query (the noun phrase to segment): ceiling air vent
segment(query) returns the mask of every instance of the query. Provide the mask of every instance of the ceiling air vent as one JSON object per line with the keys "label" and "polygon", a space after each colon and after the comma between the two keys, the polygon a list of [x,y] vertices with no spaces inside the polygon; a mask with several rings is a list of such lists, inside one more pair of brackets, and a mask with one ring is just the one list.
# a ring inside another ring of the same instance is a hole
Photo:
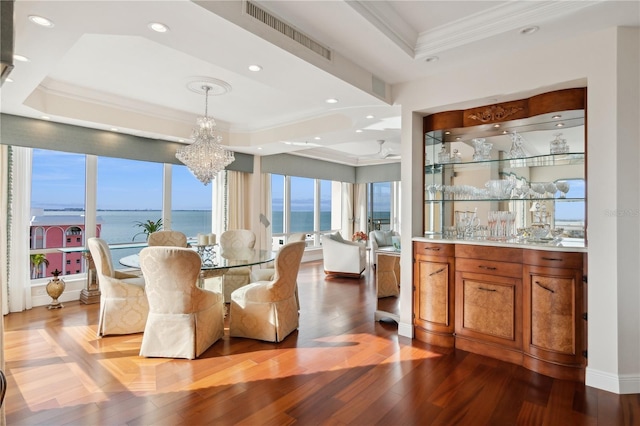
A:
{"label": "ceiling air vent", "polygon": [[247,14],[258,20],[305,47],[331,61],[331,50],[322,45],[270,13],[251,2],[247,0],[246,5],[246,10]]}

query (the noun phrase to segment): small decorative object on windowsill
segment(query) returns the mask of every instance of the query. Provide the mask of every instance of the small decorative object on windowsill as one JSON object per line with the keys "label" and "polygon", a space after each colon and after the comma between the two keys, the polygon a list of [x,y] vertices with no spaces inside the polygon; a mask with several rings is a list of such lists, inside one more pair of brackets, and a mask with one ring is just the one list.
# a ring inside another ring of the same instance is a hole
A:
{"label": "small decorative object on windowsill", "polygon": [[62,294],[65,288],[65,284],[64,280],[57,278],[62,272],[56,269],[52,273],[54,277],[53,279],[49,281],[46,287],[47,294],[52,298],[52,302],[48,305],[48,309],[58,309],[65,307],[57,300]]}
{"label": "small decorative object on windowsill", "polygon": [[359,243],[365,244],[368,239],[367,234],[361,231],[358,231],[354,233],[351,240]]}

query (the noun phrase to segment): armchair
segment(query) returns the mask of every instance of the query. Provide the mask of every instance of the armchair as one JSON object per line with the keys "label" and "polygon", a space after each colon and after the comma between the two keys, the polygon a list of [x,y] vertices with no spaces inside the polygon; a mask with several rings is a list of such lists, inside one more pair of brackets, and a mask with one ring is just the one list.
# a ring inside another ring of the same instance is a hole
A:
{"label": "armchair", "polygon": [[374,230],[369,233],[369,241],[374,267],[377,266],[377,260],[376,249],[384,247],[389,247],[393,246],[394,239],[399,239],[400,235],[397,231],[389,230],[385,231],[379,230]]}
{"label": "armchair", "polygon": [[336,232],[322,235],[322,244],[324,264],[324,272],[328,275],[339,275],[349,277],[359,278],[366,267],[366,245],[343,239],[340,233]]}
{"label": "armchair", "polygon": [[144,248],[140,253],[140,266],[147,282],[146,288],[149,305],[149,314],[141,344],[140,356],[195,359],[224,335],[224,302],[221,294],[201,289],[196,286],[201,267],[201,257],[194,251],[188,248],[159,246]]}
{"label": "armchair", "polygon": [[229,328],[231,336],[250,338],[273,342],[281,341],[299,327],[297,302],[295,296],[296,282],[301,261],[305,247],[305,242],[293,242],[285,245],[278,252],[275,259],[275,273],[273,281],[259,281],[242,287],[234,291],[231,296]]}
{"label": "armchair", "polygon": [[185,234],[179,231],[165,230],[161,230],[149,234],[148,243],[149,246],[166,246],[183,247],[187,247],[187,238]]}
{"label": "armchair", "polygon": [[87,244],[96,268],[97,276],[101,289],[99,319],[97,333],[99,337],[111,334],[126,334],[143,332],[145,327],[149,310],[149,306],[145,292],[145,279],[136,275],[125,273],[114,269],[108,245],[104,240],[97,238],[89,238]]}

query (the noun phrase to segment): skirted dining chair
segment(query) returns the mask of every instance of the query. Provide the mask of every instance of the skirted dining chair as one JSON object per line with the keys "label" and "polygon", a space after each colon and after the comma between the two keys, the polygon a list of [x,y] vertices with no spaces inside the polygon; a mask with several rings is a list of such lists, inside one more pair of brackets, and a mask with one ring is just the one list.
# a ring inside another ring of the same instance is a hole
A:
{"label": "skirted dining chair", "polygon": [[179,231],[167,230],[161,230],[149,234],[148,242],[148,246],[166,246],[183,247],[187,247],[187,238],[185,234]]}
{"label": "skirted dining chair", "polygon": [[[274,270],[273,264],[269,264],[265,268],[253,270],[251,274],[251,282],[262,281],[268,281],[272,280],[275,273],[275,268]],[[306,241],[306,233],[295,233],[288,236],[287,243],[299,241]]]}
{"label": "skirted dining chair", "polygon": [[127,334],[143,332],[145,327],[149,310],[149,306],[145,292],[145,279],[136,275],[128,274],[114,269],[108,245],[104,240],[95,237],[88,239],[87,243],[96,269],[98,281],[101,291],[98,329],[97,333],[99,337],[114,334]]}
{"label": "skirted dining chair", "polygon": [[140,349],[140,356],[195,359],[224,335],[224,302],[221,294],[198,288],[196,284],[201,268],[201,258],[196,252],[188,248],[172,247],[147,247],[140,251],[140,266],[146,281],[146,291],[149,302],[149,314]]}
{"label": "skirted dining chair", "polygon": [[231,296],[229,327],[230,336],[249,338],[278,343],[299,327],[298,309],[295,296],[296,283],[299,269],[305,247],[305,242],[292,242],[283,246],[278,252],[275,259],[275,275],[273,281],[261,281],[249,284],[234,291]]}
{"label": "skirted dining chair", "polygon": [[[221,234],[219,244],[222,255],[226,249],[236,250],[246,248],[254,249],[256,237],[252,231],[244,229],[238,229],[236,230],[227,230]],[[245,267],[230,268],[222,277],[222,286],[225,303],[229,303],[231,299],[231,293],[235,290],[251,282],[251,268],[247,266]]]}

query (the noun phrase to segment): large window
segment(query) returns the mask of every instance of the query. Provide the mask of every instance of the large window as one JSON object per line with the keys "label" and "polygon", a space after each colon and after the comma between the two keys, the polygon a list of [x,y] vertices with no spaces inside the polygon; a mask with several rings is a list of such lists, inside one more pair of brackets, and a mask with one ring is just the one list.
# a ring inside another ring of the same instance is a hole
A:
{"label": "large window", "polygon": [[314,229],[314,214],[315,190],[314,179],[297,177],[291,177],[290,185],[291,189],[291,199],[290,204],[291,216],[290,227],[289,231],[293,233],[302,232],[309,233],[313,233]]}
{"label": "large window", "polygon": [[31,206],[30,243],[31,279],[51,276],[54,270],[61,271],[64,276],[84,272],[84,264],[81,252],[63,254],[58,249],[68,247],[84,247],[85,164],[85,155],[38,149],[34,149],[32,153]]}
{"label": "large window", "polygon": [[136,224],[150,220],[155,222],[162,218],[162,202],[163,180],[162,164],[104,157],[98,157],[97,186],[97,206],[98,214],[102,220],[102,229],[101,238],[110,244],[145,241],[145,235],[142,233],[143,229]]}
{"label": "large window", "polygon": [[304,233],[313,238],[314,244],[319,245],[319,234],[340,229],[341,223],[341,182],[298,177],[286,176],[275,174],[271,174],[272,214],[271,224],[275,247],[286,240],[286,236],[292,233]]}
{"label": "large window", "polygon": [[176,165],[172,165],[172,200],[171,229],[182,232],[189,238],[196,238],[198,233],[206,234],[211,232],[212,226],[212,185],[205,186],[193,176],[186,166]]}
{"label": "large window", "polygon": [[368,230],[387,230],[391,228],[392,197],[391,182],[378,182],[369,184],[368,211]]}
{"label": "large window", "polygon": [[272,233],[275,235],[284,233],[285,226],[284,225],[285,202],[284,198],[285,194],[285,176],[276,174],[271,174],[271,189],[272,197],[271,201],[272,205],[272,220],[271,218]]}

